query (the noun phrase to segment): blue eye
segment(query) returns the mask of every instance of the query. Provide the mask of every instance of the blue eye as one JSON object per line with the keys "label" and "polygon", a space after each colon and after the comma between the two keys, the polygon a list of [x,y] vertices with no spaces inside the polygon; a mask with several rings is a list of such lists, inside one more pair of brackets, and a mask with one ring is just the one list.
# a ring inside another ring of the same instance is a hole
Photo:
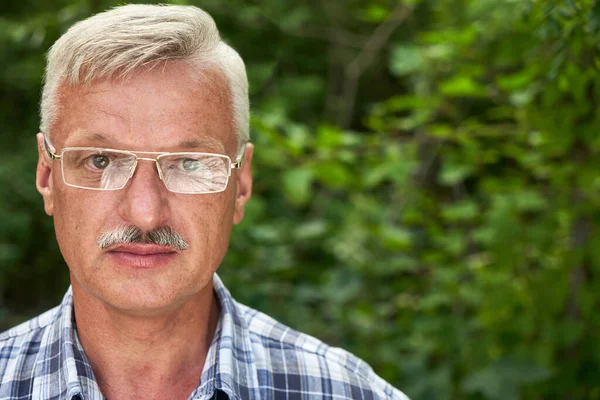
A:
{"label": "blue eye", "polygon": [[201,168],[202,168],[203,164],[201,161],[189,158],[186,158],[182,160],[182,165],[181,163],[182,169],[186,172],[192,172],[196,171]]}

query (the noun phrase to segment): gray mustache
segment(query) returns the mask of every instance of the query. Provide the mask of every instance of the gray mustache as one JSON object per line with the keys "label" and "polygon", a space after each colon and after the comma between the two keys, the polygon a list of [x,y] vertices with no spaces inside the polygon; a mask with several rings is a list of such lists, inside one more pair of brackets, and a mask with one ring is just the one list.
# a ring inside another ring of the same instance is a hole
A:
{"label": "gray mustache", "polygon": [[104,250],[112,246],[120,244],[153,244],[175,248],[180,251],[185,250],[189,245],[179,233],[167,226],[155,228],[149,231],[144,231],[136,226],[125,226],[103,233],[97,242],[98,246]]}

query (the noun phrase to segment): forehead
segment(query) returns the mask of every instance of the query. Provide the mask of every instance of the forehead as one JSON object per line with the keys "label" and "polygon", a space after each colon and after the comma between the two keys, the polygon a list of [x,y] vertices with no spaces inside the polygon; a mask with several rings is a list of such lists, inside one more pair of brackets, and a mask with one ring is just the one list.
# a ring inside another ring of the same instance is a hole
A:
{"label": "forehead", "polygon": [[188,150],[194,143],[203,146],[220,142],[223,152],[234,151],[237,142],[232,118],[231,95],[227,80],[218,68],[203,68],[199,73],[183,62],[172,62],[152,68],[138,69],[125,78],[98,80],[72,87],[63,84],[59,91],[59,109],[57,121],[53,129],[52,140],[55,147],[92,146],[102,146],[144,151],[176,151],[183,142]]}

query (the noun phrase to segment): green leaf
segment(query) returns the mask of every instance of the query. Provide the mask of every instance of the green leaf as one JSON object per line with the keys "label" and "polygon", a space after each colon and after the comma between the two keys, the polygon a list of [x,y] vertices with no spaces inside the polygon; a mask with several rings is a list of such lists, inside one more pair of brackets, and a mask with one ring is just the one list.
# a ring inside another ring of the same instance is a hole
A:
{"label": "green leaf", "polygon": [[463,201],[458,203],[444,206],[442,213],[443,217],[449,221],[453,222],[460,221],[464,221],[473,219],[479,215],[479,208],[476,202],[472,201]]}
{"label": "green leaf", "polygon": [[362,19],[368,22],[375,23],[380,23],[385,20],[386,20],[390,13],[390,9],[380,4],[370,4],[366,10],[362,13]]}
{"label": "green leaf", "polygon": [[344,188],[349,186],[354,180],[353,176],[347,168],[341,163],[334,161],[327,161],[317,165],[315,168],[315,174],[321,182],[327,186],[334,188]]}
{"label": "green leaf", "polygon": [[475,372],[466,379],[463,384],[463,390],[467,393],[480,393],[490,400],[518,399],[519,390],[523,385],[541,382],[545,381],[551,376],[551,372],[547,369],[530,363],[519,362],[506,358],[493,363],[479,372]]}
{"label": "green leaf", "polygon": [[297,206],[304,205],[309,201],[312,192],[311,188],[314,177],[314,172],[312,168],[306,167],[297,167],[299,168],[290,169],[285,172],[283,176],[283,190],[287,201]]}
{"label": "green leaf", "polygon": [[381,235],[384,244],[388,249],[393,250],[405,250],[411,247],[412,239],[412,234],[409,230],[398,227],[388,226],[383,228]]}
{"label": "green leaf", "polygon": [[525,89],[529,87],[534,81],[537,75],[537,66],[535,65],[515,73],[508,75],[501,75],[496,78],[496,82],[498,86],[502,89],[510,91],[520,91]]}
{"label": "green leaf", "polygon": [[326,221],[322,220],[313,220],[301,224],[294,228],[293,234],[296,240],[312,240],[324,236],[328,230],[328,226]]}
{"label": "green leaf", "polygon": [[331,149],[339,147],[344,141],[344,136],[341,130],[335,127],[328,125],[321,125],[317,131],[316,146],[321,149],[324,148],[329,148]]}
{"label": "green leaf", "polygon": [[478,83],[472,78],[468,76],[456,76],[441,83],[439,87],[440,92],[446,96],[451,97],[484,97],[488,95],[487,89],[482,85]]}
{"label": "green leaf", "polygon": [[443,165],[439,175],[439,182],[443,185],[448,186],[452,186],[457,184],[461,182],[468,177],[473,174],[474,171],[472,166],[468,165],[463,165],[455,164],[448,162]]}
{"label": "green leaf", "polygon": [[399,45],[394,48],[390,57],[390,69],[395,76],[403,76],[418,71],[424,67],[424,59],[418,46],[410,45]]}
{"label": "green leaf", "polygon": [[545,209],[547,206],[547,202],[546,198],[539,193],[531,190],[523,190],[515,195],[516,208],[521,211],[539,211]]}

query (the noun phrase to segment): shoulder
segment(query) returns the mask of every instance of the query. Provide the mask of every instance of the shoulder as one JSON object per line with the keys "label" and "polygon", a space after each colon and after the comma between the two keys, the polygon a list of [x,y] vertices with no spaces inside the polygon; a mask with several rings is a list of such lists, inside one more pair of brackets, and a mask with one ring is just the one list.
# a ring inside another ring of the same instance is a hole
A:
{"label": "shoulder", "polygon": [[260,381],[262,375],[267,383],[267,390],[293,392],[310,397],[336,398],[341,399],[376,399],[409,400],[404,394],[377,375],[367,363],[345,350],[330,346],[311,336],[292,329],[263,313],[237,303],[249,330],[253,353]]}
{"label": "shoulder", "polygon": [[24,322],[0,334],[0,388],[8,383],[30,379],[34,372],[33,368],[40,352],[43,351],[44,346],[43,342],[47,330],[54,320],[59,307],[56,307],[30,320]]}
{"label": "shoulder", "polygon": [[25,337],[31,333],[45,328],[52,323],[56,314],[61,306],[57,306],[43,313],[36,317],[22,323],[4,332],[0,333],[0,347],[5,342],[11,339],[15,339]]}

